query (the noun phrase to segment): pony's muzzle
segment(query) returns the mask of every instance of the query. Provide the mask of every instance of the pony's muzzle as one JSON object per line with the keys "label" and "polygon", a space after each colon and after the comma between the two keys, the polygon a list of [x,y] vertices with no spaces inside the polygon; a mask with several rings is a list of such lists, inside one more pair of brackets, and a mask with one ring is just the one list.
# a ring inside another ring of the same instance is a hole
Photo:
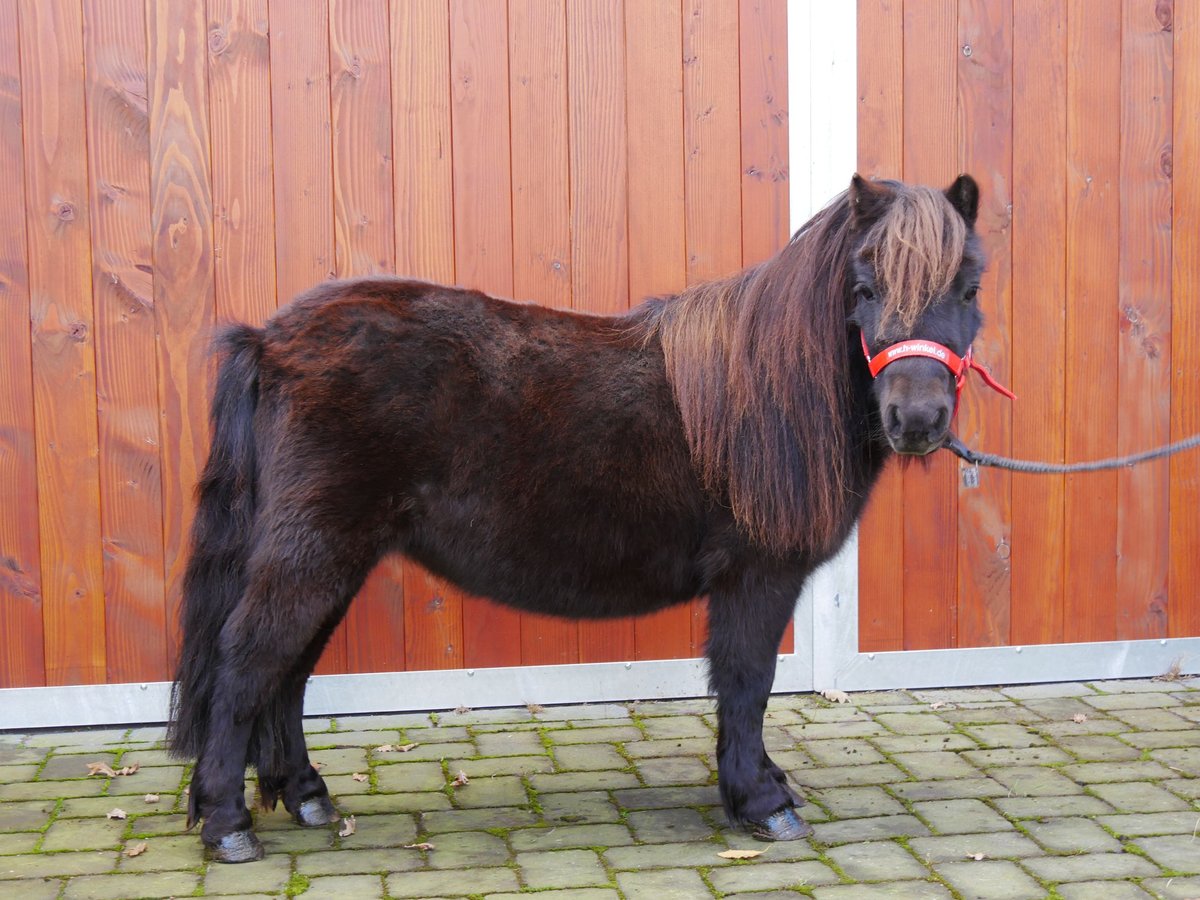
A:
{"label": "pony's muzzle", "polygon": [[889,368],[883,377],[887,379],[880,399],[881,417],[886,438],[897,453],[909,455],[925,455],[939,448],[953,418],[955,396],[944,367],[926,360],[904,360]]}

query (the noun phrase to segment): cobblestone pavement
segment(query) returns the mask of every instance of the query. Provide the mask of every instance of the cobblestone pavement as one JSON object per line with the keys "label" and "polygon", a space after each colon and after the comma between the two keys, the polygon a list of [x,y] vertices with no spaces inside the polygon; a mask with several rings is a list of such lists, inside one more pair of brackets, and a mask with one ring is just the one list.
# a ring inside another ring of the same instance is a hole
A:
{"label": "cobblestone pavement", "polygon": [[[1135,681],[855,694],[845,704],[810,695],[773,697],[767,719],[767,748],[810,798],[803,812],[817,829],[812,842],[762,845],[725,825],[715,785],[713,716],[711,701],[652,702],[307,720],[310,746],[343,815],[354,817],[355,828],[301,830],[281,812],[255,814],[268,859],[239,867],[205,863],[197,834],[184,834],[182,809],[189,770],[163,752],[161,727],[0,735],[0,896],[23,900],[205,896],[338,898],[537,897],[587,900],[703,898],[1018,898],[1200,898],[1200,679],[1180,682]],[[106,763],[116,771],[138,764],[132,774],[88,775],[88,763]],[[750,860],[721,857],[729,849],[765,851]]]}

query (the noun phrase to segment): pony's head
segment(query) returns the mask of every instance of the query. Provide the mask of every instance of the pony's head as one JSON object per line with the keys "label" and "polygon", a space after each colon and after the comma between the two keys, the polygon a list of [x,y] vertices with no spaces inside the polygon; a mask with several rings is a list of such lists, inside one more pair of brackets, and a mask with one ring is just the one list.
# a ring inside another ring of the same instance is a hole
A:
{"label": "pony's head", "polygon": [[984,259],[974,229],[979,204],[979,189],[971,177],[963,174],[945,191],[887,181],[868,181],[855,174],[847,196],[857,240],[850,261],[849,286],[853,293],[851,320],[861,331],[862,349],[875,380],[874,389],[884,438],[897,453],[922,456],[940,447],[955,412],[959,385],[970,362],[969,350],[982,322],[977,300]]}

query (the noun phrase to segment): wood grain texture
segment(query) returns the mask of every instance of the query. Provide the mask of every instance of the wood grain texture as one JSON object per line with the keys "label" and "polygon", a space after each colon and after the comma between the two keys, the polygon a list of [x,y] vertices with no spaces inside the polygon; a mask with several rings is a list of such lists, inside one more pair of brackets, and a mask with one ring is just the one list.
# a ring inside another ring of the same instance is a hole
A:
{"label": "wood grain texture", "polygon": [[454,278],[452,147],[451,139],[448,0],[407,0],[390,4],[392,101],[392,121],[405,127],[393,127],[394,199],[396,270],[400,274],[453,284]]}
{"label": "wood grain texture", "polygon": [[[277,289],[281,306],[306,289],[337,274],[334,216],[329,26],[328,5],[295,0],[271,0],[269,9],[274,191],[276,228]],[[343,621],[333,633],[315,670],[319,675],[346,672],[346,626]]]}
{"label": "wood grain texture", "polygon": [[464,667],[463,636],[463,607],[461,594],[444,582],[417,565],[405,562],[403,572],[404,619],[404,638],[406,667],[411,670],[450,669]]}
{"label": "wood grain texture", "polygon": [[78,3],[57,1],[22,5],[19,22],[29,288],[31,305],[38,499],[46,684],[97,683],[106,678],[95,371],[85,123],[85,95],[81,8]]}
{"label": "wood grain texture", "polygon": [[[958,115],[963,136],[959,170],[971,173],[981,185],[980,213],[976,227],[989,262],[981,282],[980,306],[985,322],[973,345],[975,353],[1001,381],[1006,383],[1012,370],[1009,352],[1016,320],[1013,311],[1015,284],[1014,211],[1014,114],[1023,115],[1015,94],[1021,82],[1013,59],[1023,48],[1014,45],[1024,36],[1014,36],[1013,6],[1003,0],[966,0],[958,6]],[[979,471],[978,487],[968,488],[958,479],[958,603],[957,646],[991,646],[1009,643],[1012,603],[1017,602],[1010,571],[1012,532],[1011,476],[997,470]],[[977,379],[963,395],[954,428],[971,444],[1005,452],[1011,447],[1013,406],[1007,400],[982,387]]]}
{"label": "wood grain texture", "polygon": [[689,284],[726,276],[742,267],[741,236],[742,229],[740,96],[738,88],[739,21],[736,0],[684,0],[683,17],[684,87],[684,126],[686,209],[687,273]]}
{"label": "wood grain texture", "polygon": [[[1167,443],[1170,433],[1171,278],[1172,10],[1171,0],[1160,0],[1155,4],[1125,0],[1123,7],[1120,194],[1121,204],[1121,241],[1118,279],[1120,307],[1118,453],[1127,453]],[[1117,639],[1166,637],[1169,528],[1169,463],[1164,460],[1118,472],[1117,561]]]}
{"label": "wood grain texture", "polygon": [[161,478],[151,239],[147,65],[145,6],[141,0],[114,0],[103,5],[86,3],[84,28],[87,81],[87,117],[94,302],[96,321],[97,395],[103,543],[107,678],[109,682],[152,681],[168,679]]}
{"label": "wood grain texture", "polygon": [[276,237],[271,111],[271,84],[268,0],[208,0],[208,108],[211,133],[214,248],[214,283],[216,318],[261,324],[278,306],[275,257]]}
{"label": "wood grain texture", "polygon": [[[450,57],[455,226],[456,283],[504,297],[513,296],[513,261],[507,17],[505,5],[479,0],[452,0],[450,12]],[[464,664],[471,667],[518,665],[521,659],[521,625],[519,612],[480,598],[463,597],[463,640]]]}
{"label": "wood grain texture", "polygon": [[[620,313],[630,305],[628,211],[628,133],[626,120],[625,7],[623,0],[606,3],[567,5],[567,44],[569,100],[569,135],[571,186],[572,268],[572,295],[575,308],[600,313]],[[588,622],[580,624],[580,662],[632,660],[636,652],[633,621],[625,619],[608,622]]]}
{"label": "wood grain texture", "polygon": [[[858,119],[858,172],[873,178],[900,178],[903,174],[903,125],[905,104],[903,70],[903,0],[858,0]],[[895,590],[902,582],[903,539],[903,474],[897,465],[888,466],[872,493],[864,515],[859,524],[859,651],[870,652],[903,649],[903,595]]]}
{"label": "wood grain texture", "polygon": [[[329,39],[335,251],[335,270],[338,278],[394,272],[394,241],[391,94],[388,10],[386,0],[363,2],[332,0],[329,7]],[[404,670],[403,576],[400,561],[390,558],[375,567],[351,605],[341,628],[346,649],[345,671],[356,672]]]}
{"label": "wood grain texture", "polygon": [[[627,4],[624,26],[628,83],[639,87],[627,94],[629,275],[630,303],[651,295],[677,293],[686,286],[685,210],[684,181],[682,18],[679,3]],[[682,658],[694,655],[691,621],[694,613],[689,603],[634,620],[634,657],[638,659]]]}
{"label": "wood grain texture", "polygon": [[0,635],[0,688],[36,686],[45,684],[45,666],[40,567],[33,381],[31,351],[29,278],[25,218],[25,177],[17,0],[0,0],[0,170],[9,173],[10,196],[0,209]]}
{"label": "wood grain texture", "polygon": [[[1120,221],[1121,0],[1071,0],[1068,7],[1066,292],[1068,296],[1064,385],[1066,419],[1065,456],[1070,461],[1100,458],[1117,454],[1118,273]],[[1112,640],[1116,632],[1116,534],[1117,472],[1100,472],[1067,477],[1065,488],[1065,505],[1063,641]]]}
{"label": "wood grain texture", "polygon": [[[1174,21],[1173,140],[1173,170],[1181,175],[1173,180],[1172,233],[1172,399],[1171,440],[1176,440],[1200,432],[1200,306],[1193,299],[1200,296],[1200,249],[1195,238],[1200,232],[1200,181],[1195,176],[1200,170],[1200,34],[1200,11],[1195,4],[1177,4]],[[1200,479],[1194,460],[1176,456],[1171,462],[1169,607],[1168,632],[1171,637],[1200,636],[1200,599],[1192,588],[1195,581],[1195,563],[1200,557]]]}
{"label": "wood grain texture", "polygon": [[[1067,6],[1060,0],[1035,12],[1023,9],[1015,12],[1013,72],[1013,178],[1014,184],[1012,241],[1011,386],[1020,399],[1012,405],[1012,452],[1019,457],[1063,462],[1065,452],[1065,395],[1057,374],[1066,354],[1066,205],[1064,188],[1067,160]],[[1064,600],[1065,478],[1053,476],[1015,477],[1012,484],[1012,627],[1008,642],[1022,644],[1062,641]]]}
{"label": "wood grain texture", "polygon": [[770,258],[784,246],[790,234],[790,227],[787,185],[789,177],[787,47],[787,6],[784,0],[741,0],[739,17],[740,105],[742,240],[743,265],[750,265]]}
{"label": "wood grain texture", "polygon": [[[932,455],[927,466],[910,464],[904,471],[903,563],[904,649],[922,649],[955,646],[958,587],[957,545],[958,537],[957,492],[958,464],[949,453]],[[939,186],[949,184],[958,173],[957,144],[947,136],[960,134],[957,112],[957,5],[953,0],[932,0],[904,5],[904,60],[903,83],[906,96],[921,99],[904,107],[904,178],[914,182]]]}
{"label": "wood grain texture", "polygon": [[158,337],[159,406],[164,520],[164,562],[167,597],[168,653],[174,659],[178,638],[178,612],[187,546],[194,510],[194,490],[207,450],[207,353],[214,319],[212,217],[206,85],[207,31],[202,9],[180,5],[149,4],[147,10],[152,247],[155,315]]}
{"label": "wood grain texture", "polygon": [[[566,6],[564,0],[511,0],[508,12],[509,94],[511,137],[513,296],[564,309],[572,306],[571,277],[570,190],[566,40]],[[520,633],[520,661],[527,665],[579,662],[579,623],[559,618],[522,613]]]}

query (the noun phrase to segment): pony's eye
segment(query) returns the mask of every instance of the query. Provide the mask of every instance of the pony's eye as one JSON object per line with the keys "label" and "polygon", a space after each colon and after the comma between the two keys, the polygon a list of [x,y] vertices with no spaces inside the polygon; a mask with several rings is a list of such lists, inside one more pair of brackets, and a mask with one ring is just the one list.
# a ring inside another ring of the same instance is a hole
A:
{"label": "pony's eye", "polygon": [[966,303],[972,303],[976,301],[980,289],[978,285],[973,285],[964,293],[963,302]]}
{"label": "pony's eye", "polygon": [[864,284],[860,284],[856,286],[854,291],[856,300],[868,302],[876,299],[876,296],[869,286]]}

